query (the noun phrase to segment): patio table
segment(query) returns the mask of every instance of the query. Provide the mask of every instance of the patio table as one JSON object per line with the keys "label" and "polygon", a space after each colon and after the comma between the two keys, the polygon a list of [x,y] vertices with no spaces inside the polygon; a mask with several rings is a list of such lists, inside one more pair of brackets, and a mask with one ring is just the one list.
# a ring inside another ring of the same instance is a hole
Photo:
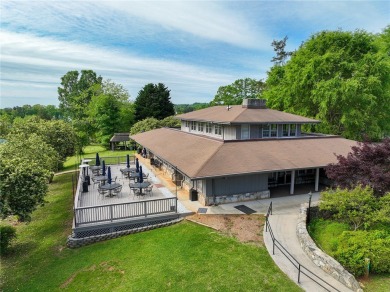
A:
{"label": "patio table", "polygon": [[109,191],[109,195],[111,198],[112,194],[112,190],[113,190],[120,187],[122,185],[118,183],[112,183],[110,184],[106,184],[100,187],[102,188],[100,189],[107,190]]}
{"label": "patio table", "polygon": [[135,173],[136,169],[137,168],[131,167],[129,168],[124,168],[120,169],[121,173],[126,174],[129,179],[129,174],[131,173]]}
{"label": "patio table", "polygon": [[151,183],[149,182],[143,182],[141,183],[131,183],[129,184],[130,188],[136,188],[140,190],[140,193],[142,193],[142,189],[144,188],[148,188],[146,187],[150,186]]}
{"label": "patio table", "polygon": [[102,184],[104,184],[105,180],[106,182],[108,178],[107,176],[100,175],[102,176],[95,176],[93,179],[96,181],[98,181]]}
{"label": "patio table", "polygon": [[98,166],[94,165],[96,166],[90,166],[90,169],[93,170],[98,170],[102,169],[102,166]]}
{"label": "patio table", "polygon": [[[129,174],[128,172],[128,178],[133,178],[138,179],[139,177],[139,173],[134,172],[130,172]],[[143,172],[143,177],[145,180],[146,176]]]}

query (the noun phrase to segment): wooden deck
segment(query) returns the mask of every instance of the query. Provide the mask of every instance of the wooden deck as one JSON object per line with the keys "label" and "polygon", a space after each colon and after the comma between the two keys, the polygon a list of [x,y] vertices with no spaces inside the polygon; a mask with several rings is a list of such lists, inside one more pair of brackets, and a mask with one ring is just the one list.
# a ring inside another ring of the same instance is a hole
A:
{"label": "wooden deck", "polygon": [[[82,226],[89,226],[99,224],[117,224],[114,222],[137,220],[141,218],[148,218],[158,216],[165,216],[167,213],[181,215],[192,213],[177,200],[176,195],[172,194],[149,169],[140,163],[143,169],[143,173],[148,175],[147,181],[153,186],[152,193],[142,196],[135,196],[130,189],[130,181],[126,176],[121,173],[120,169],[125,168],[125,164],[118,164],[110,165],[112,179],[122,186],[122,190],[120,194],[114,196],[102,195],[98,193],[98,184],[95,185],[91,179],[91,185],[88,185],[88,191],[84,192],[82,186],[84,179],[84,174],[80,172],[79,182],[77,189],[75,198],[74,223],[75,228]],[[90,170],[87,175],[94,177]]]}
{"label": "wooden deck", "polygon": [[[158,183],[158,181],[152,172],[150,172],[147,168],[143,166],[143,173],[149,174],[148,180],[153,186],[153,191],[151,196],[147,195],[140,198],[134,196],[129,187],[130,180],[119,171],[127,166],[121,164],[119,165],[110,165],[112,177],[114,180],[117,176],[116,182],[122,185],[122,192],[117,196],[103,196],[98,193],[98,185],[94,185],[91,179],[91,183],[88,187],[88,192],[81,192],[76,207],[87,207],[107,205],[123,203],[136,202],[143,200],[152,200],[166,198],[170,197],[174,197],[174,195],[164,190],[162,185]],[[92,179],[93,175],[90,171],[89,174]],[[78,181],[81,183],[81,180]]]}

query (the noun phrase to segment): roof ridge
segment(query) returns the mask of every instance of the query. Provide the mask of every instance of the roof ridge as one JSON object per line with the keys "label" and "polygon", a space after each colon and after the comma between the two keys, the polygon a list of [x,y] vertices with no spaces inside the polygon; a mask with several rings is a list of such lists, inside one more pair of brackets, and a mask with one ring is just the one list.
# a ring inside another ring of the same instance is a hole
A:
{"label": "roof ridge", "polygon": [[198,169],[195,173],[195,176],[194,177],[198,176],[200,171],[211,159],[214,155],[216,153],[220,150],[219,149],[223,147],[224,143],[221,143],[221,145],[219,145],[216,149],[203,163],[203,164],[200,165]]}

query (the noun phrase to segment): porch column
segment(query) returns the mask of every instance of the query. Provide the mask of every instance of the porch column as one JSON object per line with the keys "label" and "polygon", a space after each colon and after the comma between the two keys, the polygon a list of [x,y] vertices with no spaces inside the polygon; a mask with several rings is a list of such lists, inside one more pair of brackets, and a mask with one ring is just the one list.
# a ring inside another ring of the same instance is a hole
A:
{"label": "porch column", "polygon": [[295,178],[295,170],[292,170],[291,173],[291,178],[290,191],[290,195],[293,195],[294,194]]}
{"label": "porch column", "polygon": [[318,192],[319,188],[319,168],[316,168],[315,181],[315,191]]}

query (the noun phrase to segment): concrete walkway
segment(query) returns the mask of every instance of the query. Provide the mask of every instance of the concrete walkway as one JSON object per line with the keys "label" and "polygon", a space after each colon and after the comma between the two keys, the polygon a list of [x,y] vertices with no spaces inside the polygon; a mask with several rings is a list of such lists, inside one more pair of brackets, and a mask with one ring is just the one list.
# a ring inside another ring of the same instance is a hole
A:
{"label": "concrete walkway", "polygon": [[333,288],[321,283],[327,289],[325,289],[301,273],[299,285],[297,282],[298,276],[298,270],[294,266],[279,249],[275,247],[275,255],[272,254],[273,246],[272,240],[270,232],[263,232],[264,241],[267,249],[274,261],[285,274],[286,274],[302,288],[306,291],[352,291],[318,267],[313,262],[304,252],[301,247],[296,234],[296,230],[299,213],[299,205],[297,208],[285,209],[277,209],[274,204],[273,213],[269,218],[269,220],[274,236],[287,251],[302,265],[307,269],[334,287]]}
{"label": "concrete walkway", "polygon": [[[298,262],[316,275],[337,289],[336,290],[328,286],[326,290],[301,273],[300,284],[297,283],[298,275],[298,271],[288,259],[275,247],[275,255],[271,254],[273,246],[271,237],[269,232],[263,232],[264,241],[267,249],[274,261],[284,273],[305,291],[314,291],[318,292],[325,291],[352,291],[315,265],[309,257],[304,252],[301,247],[296,234],[296,230],[300,207],[302,203],[308,202],[309,198],[307,193],[302,195],[296,195],[246,202],[224,204],[217,206],[207,206],[207,214],[244,214],[233,207],[239,205],[244,205],[254,210],[258,213],[266,214],[271,201],[273,205],[273,213],[269,218],[273,233],[275,237],[288,251]],[[312,193],[312,202],[319,201],[319,193]]]}

